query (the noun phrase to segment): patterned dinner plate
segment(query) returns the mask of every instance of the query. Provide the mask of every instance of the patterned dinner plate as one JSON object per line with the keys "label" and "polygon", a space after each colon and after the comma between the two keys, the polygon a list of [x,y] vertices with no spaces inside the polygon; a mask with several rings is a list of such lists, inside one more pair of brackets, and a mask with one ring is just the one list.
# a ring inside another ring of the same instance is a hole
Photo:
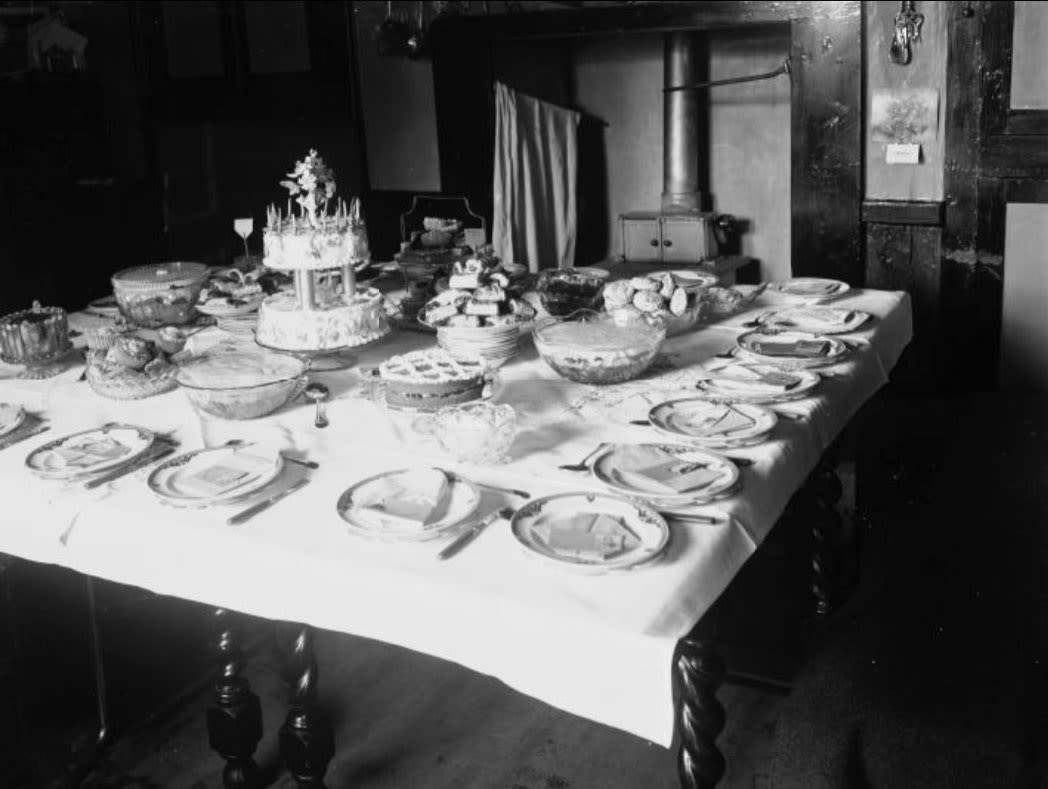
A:
{"label": "patterned dinner plate", "polygon": [[802,369],[820,367],[837,363],[847,355],[849,348],[845,343],[834,337],[798,331],[753,331],[741,335],[737,341],[740,348],[758,361],[787,369]]}
{"label": "patterned dinner plate", "polygon": [[855,331],[868,322],[872,316],[867,312],[820,305],[793,307],[764,314],[757,320],[764,329],[781,330],[795,330],[826,335],[842,334]]}
{"label": "patterned dinner plate", "polygon": [[668,546],[670,533],[664,518],[649,505],[625,497],[602,493],[577,492],[549,496],[532,500],[516,511],[511,521],[511,532],[526,554],[553,566],[584,573],[600,573],[638,568],[659,558]]}
{"label": "patterned dinner plate", "polygon": [[419,542],[437,538],[462,525],[475,515],[481,501],[481,492],[473,482],[457,474],[447,474],[447,491],[441,505],[443,509],[439,518],[432,523],[416,526],[406,523],[400,524],[369,513],[367,504],[379,499],[397,479],[410,473],[411,469],[398,469],[373,476],[356,483],[341,494],[337,504],[338,515],[348,524],[350,533],[364,538],[388,542]]}
{"label": "patterned dinner plate", "polygon": [[52,440],[33,450],[25,459],[25,465],[36,475],[46,479],[73,480],[96,474],[134,461],[147,451],[154,441],[154,434],[147,429],[131,425],[114,424],[84,431]]}
{"label": "patterned dinner plate", "polygon": [[660,403],[649,411],[649,421],[659,431],[674,438],[685,438],[710,447],[748,444],[764,437],[772,430],[777,422],[775,413],[758,405],[743,403],[717,403],[701,398],[685,398]]}
{"label": "patterned dinner plate", "polygon": [[809,303],[815,303],[838,298],[850,290],[850,286],[842,281],[830,279],[810,277],[802,277],[769,284],[768,290],[776,293]]}
{"label": "patterned dinner plate", "polygon": [[[284,469],[285,462],[281,454],[274,449],[254,444],[241,444],[195,450],[172,457],[155,468],[146,480],[148,488],[163,503],[176,506],[198,508],[239,501],[261,490],[274,481]],[[242,462],[246,456],[251,462]]]}
{"label": "patterned dinner plate", "polygon": [[[657,503],[710,500],[736,487],[740,476],[738,467],[727,458],[707,449],[676,444],[654,444],[636,445],[618,444],[610,446],[594,459],[591,469],[593,476],[610,490],[621,495],[641,498]],[[628,456],[639,449],[650,452],[660,465],[676,466],[667,472],[676,475],[699,472],[701,478],[694,487],[674,491],[666,489],[635,469]]]}
{"label": "patterned dinner plate", "polygon": [[741,402],[757,404],[770,404],[806,398],[821,380],[819,374],[806,370],[792,370],[785,373],[777,366],[769,364],[736,362],[707,373],[708,377],[696,383],[696,388],[703,392],[703,398],[718,402]]}
{"label": "patterned dinner plate", "polygon": [[10,434],[17,429],[25,422],[26,414],[23,408],[19,405],[7,403],[0,403],[0,437]]}

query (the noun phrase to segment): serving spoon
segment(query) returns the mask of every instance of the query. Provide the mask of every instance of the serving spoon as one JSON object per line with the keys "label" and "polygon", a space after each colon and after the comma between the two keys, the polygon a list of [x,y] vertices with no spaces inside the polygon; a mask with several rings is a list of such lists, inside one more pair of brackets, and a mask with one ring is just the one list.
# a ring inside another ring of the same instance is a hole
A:
{"label": "serving spoon", "polygon": [[316,428],[326,428],[330,423],[326,416],[324,403],[329,396],[330,392],[329,388],[325,385],[318,382],[308,383],[304,391],[305,397],[316,404],[316,412],[314,424]]}

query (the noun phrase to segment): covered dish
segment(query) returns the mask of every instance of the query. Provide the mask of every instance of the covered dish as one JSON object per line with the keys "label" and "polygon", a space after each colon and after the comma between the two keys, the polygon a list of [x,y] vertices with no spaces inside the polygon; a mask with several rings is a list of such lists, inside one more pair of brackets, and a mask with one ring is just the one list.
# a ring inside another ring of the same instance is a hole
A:
{"label": "covered dish", "polygon": [[197,317],[196,306],[201,292],[208,278],[209,268],[201,263],[176,261],[172,262],[134,267],[120,271],[111,278],[115,296],[121,313],[128,319],[141,326],[150,328],[168,325],[185,325]]}

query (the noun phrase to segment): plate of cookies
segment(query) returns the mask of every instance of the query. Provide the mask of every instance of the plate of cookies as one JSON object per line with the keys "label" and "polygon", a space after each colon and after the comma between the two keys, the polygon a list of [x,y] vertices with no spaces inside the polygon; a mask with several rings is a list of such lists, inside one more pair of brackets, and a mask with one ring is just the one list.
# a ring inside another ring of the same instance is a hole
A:
{"label": "plate of cookies", "polygon": [[134,336],[123,336],[116,339],[111,347],[104,351],[89,351],[85,377],[92,389],[98,394],[109,399],[124,400],[142,399],[173,390],[177,385],[175,378],[178,368],[156,344]]}
{"label": "plate of cookies", "polygon": [[693,329],[706,313],[705,291],[717,281],[715,277],[698,272],[678,272],[664,271],[618,280],[605,285],[603,292],[605,310],[610,313],[623,311],[641,313],[658,317],[665,323],[667,336],[675,336]]}

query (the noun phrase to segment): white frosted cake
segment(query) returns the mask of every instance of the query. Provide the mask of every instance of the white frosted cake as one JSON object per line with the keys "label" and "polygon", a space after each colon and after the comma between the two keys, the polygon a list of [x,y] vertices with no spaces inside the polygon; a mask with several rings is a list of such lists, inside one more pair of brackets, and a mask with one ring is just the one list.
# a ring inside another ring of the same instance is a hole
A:
{"label": "white frosted cake", "polygon": [[378,339],[390,331],[384,308],[383,296],[375,289],[357,292],[348,302],[342,298],[310,310],[301,309],[294,294],[282,293],[267,298],[260,307],[256,337],[259,343],[270,348],[297,351],[326,351],[358,346]]}
{"label": "white frosted cake", "polygon": [[[259,310],[256,338],[259,343],[270,348],[293,351],[332,351],[372,342],[390,332],[382,295],[374,288],[358,292],[355,285],[354,266],[370,259],[366,228],[360,214],[359,200],[353,199],[349,209],[341,202],[329,214],[328,206],[335,193],[334,174],[313,149],[283,183],[301,209],[295,214],[290,207],[286,214],[271,205],[267,212],[267,224],[264,234],[264,266],[273,269],[296,272],[296,294],[280,293],[263,300]],[[313,273],[327,270],[342,271],[341,288],[334,288],[317,282]]]}

